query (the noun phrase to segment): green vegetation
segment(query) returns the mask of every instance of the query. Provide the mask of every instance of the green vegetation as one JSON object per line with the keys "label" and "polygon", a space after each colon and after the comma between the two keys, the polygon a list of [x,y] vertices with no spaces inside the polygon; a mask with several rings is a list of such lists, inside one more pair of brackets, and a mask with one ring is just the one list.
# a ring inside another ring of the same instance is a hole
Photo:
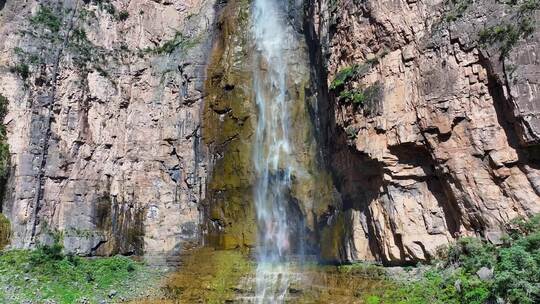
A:
{"label": "green vegetation", "polygon": [[[10,160],[9,146],[7,142],[7,132],[5,127],[2,122],[7,114],[8,110],[8,104],[9,102],[7,98],[0,94],[0,182],[2,190],[6,179],[9,172],[9,158]],[[0,200],[2,197],[0,195]]]}
{"label": "green vegetation", "polygon": [[337,73],[333,81],[331,82],[330,87],[331,90],[336,90],[342,87],[349,81],[357,77],[360,77],[367,73],[371,67],[371,65],[368,61],[368,63],[360,65],[355,64],[355,65],[344,68]]}
{"label": "green vegetation", "polygon": [[143,51],[146,53],[163,54],[170,54],[178,48],[179,48],[183,51],[187,50],[193,47],[198,43],[198,39],[189,38],[185,36],[181,32],[177,31],[172,39],[165,42],[160,46],[153,48],[147,48]]}
{"label": "green vegetation", "polygon": [[127,20],[129,18],[129,14],[128,12],[124,10],[125,11],[121,11],[118,15],[118,20],[123,21]]}
{"label": "green vegetation", "polygon": [[96,69],[102,64],[105,59],[101,56],[101,49],[97,47],[88,40],[86,32],[83,28],[77,27],[72,30],[68,45],[69,49],[71,50],[74,58],[74,63],[78,65],[82,69],[86,68],[89,65],[93,66],[94,69]]}
{"label": "green vegetation", "polygon": [[[540,0],[526,0],[521,2],[519,6],[519,13],[522,14],[528,14],[536,10],[540,9]],[[518,1],[514,0],[512,1],[516,2]]]}
{"label": "green vegetation", "polygon": [[43,26],[51,31],[51,32],[56,33],[60,30],[62,23],[60,18],[48,7],[44,6],[40,6],[40,7],[36,14],[32,17],[30,19],[31,24],[38,26]]}
{"label": "green vegetation", "polygon": [[[7,131],[3,121],[8,112],[8,108],[9,100],[4,96],[0,93],[0,211],[2,211],[2,202],[6,188],[6,184],[9,172],[10,156],[9,146],[7,142]],[[10,224],[7,218],[0,214],[0,251],[7,244],[11,233],[10,228]]]}
{"label": "green vegetation", "polygon": [[28,64],[24,63],[19,63],[14,66],[13,65],[10,69],[11,72],[16,74],[20,76],[23,80],[26,80],[30,75],[30,68]]}
{"label": "green vegetation", "polygon": [[[510,304],[527,304],[540,303],[540,215],[528,220],[519,219],[512,222],[508,227],[508,235],[501,246],[495,246],[481,240],[473,238],[463,238],[441,252],[441,260],[421,277],[417,282],[397,283],[395,288],[389,288],[379,294],[373,294],[369,300],[373,303],[392,303],[413,304],[429,303],[452,304],[465,303],[474,304],[495,303],[499,298]],[[481,278],[478,273],[481,269],[489,274]]]}
{"label": "green vegetation", "polygon": [[359,131],[356,127],[348,126],[345,131],[347,136],[348,140],[352,141],[356,140],[356,139],[358,135],[358,131]]}
{"label": "green vegetation", "polygon": [[[101,67],[105,65],[107,60],[106,51],[102,48],[95,45],[88,39],[87,34],[83,26],[76,21],[87,21],[96,17],[94,11],[81,8],[77,17],[72,21],[71,30],[68,31],[61,27],[66,17],[72,14],[66,9],[55,9],[47,5],[42,5],[34,16],[30,17],[30,24],[35,28],[31,35],[34,35],[36,44],[42,44],[37,48],[57,48],[61,48],[60,44],[63,44],[67,38],[67,47],[65,51],[69,51],[74,64],[85,73],[91,70],[102,70]],[[18,74],[24,79],[28,79],[31,70],[38,70],[37,66],[43,64],[51,65],[51,56],[43,56],[42,52],[30,51],[26,51],[17,46],[14,51],[18,58],[18,64],[11,68],[13,72]],[[98,8],[113,13],[118,18],[127,18],[127,12],[122,12],[117,16],[113,6],[109,1],[103,0],[101,1],[94,1]],[[44,27],[50,29],[51,33],[40,30]]]}
{"label": "green vegetation", "polygon": [[526,17],[520,18],[516,24],[508,23],[502,23],[502,24],[485,28],[479,32],[479,42],[485,45],[489,45],[498,44],[502,57],[506,57],[511,49],[514,47],[519,40],[527,37],[533,33],[535,27],[533,17]]}
{"label": "green vegetation", "polygon": [[309,278],[309,284],[305,281],[291,284],[292,290],[298,290],[299,299],[293,300],[289,303],[308,304],[349,303],[379,303],[380,297],[374,293],[394,286],[386,279],[386,271],[384,267],[373,264],[365,263],[357,263],[350,265],[345,265],[337,266],[316,264],[312,266],[308,264],[299,266],[298,270],[293,268],[292,272],[301,272],[305,278]]}
{"label": "green vegetation", "polygon": [[448,12],[447,13],[445,18],[447,22],[450,22],[455,21],[459,18],[462,17],[465,12],[470,6],[473,2],[472,0],[448,0],[446,4],[451,7],[450,11]]}
{"label": "green vegetation", "polygon": [[[47,43],[59,43],[63,21],[60,14],[48,6],[40,5],[36,13],[28,19],[30,27],[29,26],[30,31],[23,31],[35,37],[35,41],[44,41]],[[10,68],[10,71],[20,76],[23,80],[27,80],[31,74],[32,67],[42,64],[44,60],[42,54],[38,51],[28,52],[19,47],[15,47],[14,52],[18,60],[16,64]],[[45,49],[45,45],[39,48]]]}
{"label": "green vegetation", "polygon": [[[331,83],[329,88],[337,94],[339,101],[346,103],[351,103],[354,105],[361,106],[367,103],[371,103],[381,98],[382,91],[382,87],[378,82],[367,87],[354,87],[353,82],[364,76],[373,66],[379,62],[379,57],[375,57],[372,59],[367,60],[362,64],[357,64],[344,68],[338,72]],[[380,56],[384,56],[384,52],[383,54]]]}
{"label": "green vegetation", "polygon": [[102,10],[110,14],[111,15],[115,16],[117,12],[115,6],[108,0],[93,0],[92,2],[96,4],[100,10]]}
{"label": "green vegetation", "polygon": [[[129,283],[147,272],[146,267],[140,263],[135,262],[128,258],[119,256],[108,258],[89,259],[71,255],[62,255],[62,247],[56,243],[50,246],[41,246],[34,251],[20,250],[12,250],[0,253],[0,286],[12,286],[8,289],[0,288],[0,302],[5,303],[41,302],[49,300],[58,303],[77,303],[83,299],[95,303],[108,298],[110,291],[114,290],[118,291],[118,296],[130,296],[125,294]],[[148,279],[143,279],[144,285],[148,283]]]}
{"label": "green vegetation", "polygon": [[355,263],[353,264],[349,264],[341,265],[337,266],[337,272],[339,273],[348,274],[361,277],[373,279],[381,279],[385,278],[386,274],[385,268],[377,264],[369,263]]}
{"label": "green vegetation", "polygon": [[41,57],[36,54],[26,52],[19,47],[15,47],[14,52],[18,59],[18,63],[10,68],[11,72],[18,75],[24,80],[25,80],[31,75],[30,66],[35,66],[41,63]]}
{"label": "green vegetation", "polygon": [[338,9],[340,6],[340,0],[330,0],[328,3],[329,20],[330,26],[335,26],[339,17],[338,10]]}
{"label": "green vegetation", "polygon": [[352,103],[356,105],[362,105],[369,102],[373,102],[379,99],[382,91],[382,86],[378,83],[376,83],[364,89],[358,89],[344,90],[340,93],[339,98],[340,100],[348,103]]}
{"label": "green vegetation", "polygon": [[347,81],[352,78],[356,75],[356,71],[358,67],[357,65],[353,65],[355,66],[347,67],[339,71],[336,75],[330,86],[330,89],[336,89],[339,87],[343,86],[346,82]]}
{"label": "green vegetation", "polygon": [[[520,39],[526,38],[534,32],[535,24],[535,13],[540,7],[540,0],[499,0],[498,2],[504,6],[504,15],[499,18],[500,20],[498,24],[487,26],[478,33],[480,44],[485,46],[490,45],[497,45],[501,53],[501,57],[506,57],[510,51]],[[469,8],[474,8],[472,0],[449,0],[445,3],[449,8],[445,18],[446,22],[452,22],[462,17]]]}

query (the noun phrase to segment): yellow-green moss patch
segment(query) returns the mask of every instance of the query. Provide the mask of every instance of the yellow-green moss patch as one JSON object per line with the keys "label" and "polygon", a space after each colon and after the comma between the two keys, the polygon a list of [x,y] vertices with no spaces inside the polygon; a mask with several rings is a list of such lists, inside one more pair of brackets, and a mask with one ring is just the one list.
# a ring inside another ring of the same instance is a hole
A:
{"label": "yellow-green moss patch", "polygon": [[5,246],[9,244],[10,234],[11,236],[11,229],[9,220],[2,214],[0,212],[0,250],[2,250]]}
{"label": "yellow-green moss patch", "polygon": [[241,279],[249,275],[254,269],[254,263],[249,260],[247,256],[238,251],[230,250],[215,250],[208,248],[204,248],[192,251],[183,257],[181,265],[176,273],[170,276],[165,287],[167,291],[168,298],[174,299],[182,303],[224,303],[229,300],[234,300],[236,296],[235,291],[241,283]]}
{"label": "yellow-green moss patch", "polygon": [[219,18],[221,32],[214,43],[208,70],[208,76],[205,86],[206,96],[203,123],[203,140],[208,145],[211,154],[217,157],[209,183],[205,207],[208,220],[209,218],[207,240],[213,247],[225,249],[254,247],[256,236],[256,226],[252,195],[252,186],[254,178],[252,159],[252,140],[255,110],[252,100],[252,81],[248,40],[249,32],[245,30],[249,25],[249,1],[241,0],[229,1]]}

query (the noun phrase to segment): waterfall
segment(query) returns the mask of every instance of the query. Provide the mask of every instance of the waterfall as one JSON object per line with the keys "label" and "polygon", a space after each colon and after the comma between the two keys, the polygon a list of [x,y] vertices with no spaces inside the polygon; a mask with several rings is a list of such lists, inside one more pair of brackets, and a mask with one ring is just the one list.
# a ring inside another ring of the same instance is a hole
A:
{"label": "waterfall", "polygon": [[291,177],[295,175],[298,166],[292,154],[295,150],[289,135],[291,124],[288,114],[292,100],[288,97],[287,88],[291,53],[297,46],[298,42],[278,0],[253,0],[252,33],[255,45],[255,60],[253,64],[253,83],[258,114],[253,160],[257,176],[254,195],[258,225],[258,265],[256,273],[256,303],[280,303],[284,301],[291,279],[287,261],[300,240],[293,240],[291,220],[294,220],[291,215],[290,197]]}

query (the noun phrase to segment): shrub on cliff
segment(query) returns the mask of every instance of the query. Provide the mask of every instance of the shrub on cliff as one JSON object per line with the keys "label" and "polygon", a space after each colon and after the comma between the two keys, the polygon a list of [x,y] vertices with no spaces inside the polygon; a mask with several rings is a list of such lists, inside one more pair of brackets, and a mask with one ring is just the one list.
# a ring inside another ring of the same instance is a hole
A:
{"label": "shrub on cliff", "polygon": [[37,12],[34,16],[30,18],[30,23],[35,26],[43,27],[48,29],[54,33],[59,32],[62,26],[62,21],[52,9],[46,6],[41,6]]}
{"label": "shrub on cliff", "polygon": [[496,262],[496,256],[495,247],[478,239],[469,237],[461,238],[447,249],[446,260],[447,267],[452,265],[460,267],[469,272],[474,272],[483,267],[493,268]]}
{"label": "shrub on cliff", "polygon": [[37,266],[62,260],[65,257],[62,253],[63,246],[58,242],[53,243],[55,244],[49,245],[40,245],[35,251],[31,252],[29,256],[30,260],[30,266]]}

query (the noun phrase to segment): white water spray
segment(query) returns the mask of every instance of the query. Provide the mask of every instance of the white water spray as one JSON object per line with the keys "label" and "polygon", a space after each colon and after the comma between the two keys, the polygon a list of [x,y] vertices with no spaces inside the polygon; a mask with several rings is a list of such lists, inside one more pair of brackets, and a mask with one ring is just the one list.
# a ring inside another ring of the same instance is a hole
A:
{"label": "white water spray", "polygon": [[253,0],[252,33],[255,43],[255,61],[253,67],[255,99],[258,110],[258,120],[254,150],[254,163],[258,179],[256,184],[254,193],[259,232],[256,280],[256,303],[282,303],[286,296],[291,279],[287,263],[293,249],[299,245],[291,243],[301,241],[292,239],[290,195],[291,179],[297,169],[297,165],[292,153],[296,149],[292,145],[289,136],[291,122],[288,115],[291,101],[287,93],[287,89],[291,52],[296,48],[298,43],[280,5],[277,0]]}

